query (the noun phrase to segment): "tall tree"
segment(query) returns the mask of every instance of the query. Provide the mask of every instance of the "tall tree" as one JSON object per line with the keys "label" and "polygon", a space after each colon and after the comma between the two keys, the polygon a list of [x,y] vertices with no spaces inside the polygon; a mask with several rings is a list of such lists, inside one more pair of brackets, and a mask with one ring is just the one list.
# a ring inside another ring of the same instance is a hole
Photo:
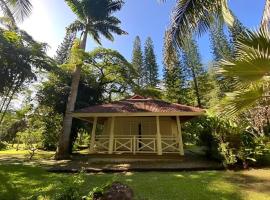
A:
{"label": "tall tree", "polygon": [[224,59],[232,57],[232,48],[226,35],[224,31],[224,27],[223,23],[219,20],[215,20],[217,21],[215,23],[211,25],[210,32],[210,37],[211,43],[212,53],[214,57],[214,61],[218,62],[219,61],[222,59]]}
{"label": "tall tree", "polygon": [[193,85],[194,93],[196,97],[197,105],[200,107],[202,107],[202,95],[200,90],[199,79],[200,76],[203,76],[204,72],[201,62],[201,58],[198,49],[198,47],[195,40],[190,38],[191,39],[187,39],[184,46],[183,47],[183,62],[185,69],[186,72],[191,79],[193,83]]}
{"label": "tall tree", "polygon": [[53,62],[46,54],[46,44],[35,42],[26,32],[22,31],[16,31],[18,32],[3,30],[5,29],[0,28],[0,78],[1,82],[0,87],[0,125],[2,121],[13,97],[26,85],[37,79],[37,75],[40,70],[50,70]]}
{"label": "tall tree", "polygon": [[143,69],[143,54],[141,46],[141,41],[139,36],[136,36],[135,40],[134,40],[132,56],[132,64],[135,69],[137,73],[136,84],[137,82],[138,86],[142,85],[143,83],[143,79],[142,81],[143,75],[142,73]]}
{"label": "tall tree", "polygon": [[[121,22],[118,18],[112,16],[113,13],[121,9],[124,3],[122,0],[98,0],[100,1],[92,0],[65,0],[68,5],[71,9],[77,16],[77,20],[69,26],[68,30],[73,32],[77,32],[81,31],[82,35],[80,45],[80,47],[84,52],[86,47],[87,37],[89,35],[93,38],[95,42],[101,44],[100,39],[100,35],[102,35],[106,38],[110,40],[114,39],[112,32],[119,35],[126,34],[119,26]],[[72,124],[72,113],[74,110],[78,91],[78,87],[80,79],[81,72],[82,62],[76,64],[74,72],[72,78],[70,93],[67,104],[65,116],[63,122],[63,130],[59,138],[59,142],[56,154],[56,159],[63,159],[69,157],[69,143]]]}
{"label": "tall tree", "polygon": [[159,83],[158,76],[158,66],[156,61],[156,57],[154,51],[154,46],[151,37],[148,37],[146,40],[144,48],[144,67],[143,71],[144,75],[144,84],[145,82],[146,86],[153,87],[157,87],[158,83]]}
{"label": "tall tree", "polygon": [[164,83],[166,94],[165,92],[165,97],[168,101],[178,103],[186,103],[186,88],[184,87],[185,83],[185,78],[182,66],[180,60],[180,55],[179,53],[171,43],[167,43],[168,40],[166,38],[168,35],[166,31],[165,34],[163,52],[164,76]]}
{"label": "tall tree", "polygon": [[55,59],[58,64],[63,64],[67,62],[69,58],[71,49],[74,41],[76,37],[76,32],[73,32],[67,31],[63,41],[59,46],[56,52],[56,54]]}
{"label": "tall tree", "polygon": [[[216,79],[217,83],[219,84],[215,85],[219,87],[218,97],[222,97],[226,94],[224,93],[229,91],[231,87],[231,80],[225,79],[223,76],[219,75],[214,75],[214,72],[218,70],[219,68],[218,62],[222,60],[223,59],[229,59],[233,57],[233,42],[227,38],[227,37],[224,30],[224,25],[223,21],[216,17],[215,22],[216,23],[211,24],[210,32],[210,36],[211,46],[214,62],[211,70],[212,70],[211,76]],[[231,30],[236,30],[236,25],[234,29]]]}

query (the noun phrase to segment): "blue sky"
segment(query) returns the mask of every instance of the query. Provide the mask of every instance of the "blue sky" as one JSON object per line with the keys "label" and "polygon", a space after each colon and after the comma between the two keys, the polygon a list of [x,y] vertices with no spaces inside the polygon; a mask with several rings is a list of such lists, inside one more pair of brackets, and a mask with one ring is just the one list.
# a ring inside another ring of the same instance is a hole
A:
{"label": "blue sky", "polygon": [[[162,65],[162,49],[164,32],[169,23],[171,11],[176,1],[174,0],[169,0],[165,3],[158,3],[158,0],[126,0],[126,3],[121,11],[116,14],[122,22],[122,28],[130,34],[123,36],[116,36],[114,43],[103,39],[103,47],[115,49],[122,53],[130,61],[131,56],[133,41],[136,35],[139,35],[143,44],[147,36],[153,37],[154,45],[158,63],[161,71]],[[48,52],[49,55],[54,55],[56,49],[63,39],[65,32],[65,27],[75,19],[75,15],[70,10],[63,0],[33,0],[34,11],[31,17],[24,22],[21,27],[30,33],[36,40],[48,43],[51,47]],[[260,22],[265,0],[229,0],[230,7],[243,24],[251,28],[256,28]],[[202,59],[204,64],[207,64],[211,59],[210,48],[208,34],[206,34],[198,39],[199,46]],[[89,40],[87,47],[88,50],[94,49],[97,45]]]}

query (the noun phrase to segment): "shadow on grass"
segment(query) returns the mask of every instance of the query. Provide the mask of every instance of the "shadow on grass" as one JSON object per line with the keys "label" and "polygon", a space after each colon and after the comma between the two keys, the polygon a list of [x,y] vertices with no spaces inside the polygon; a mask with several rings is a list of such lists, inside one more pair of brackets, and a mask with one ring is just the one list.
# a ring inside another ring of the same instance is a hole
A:
{"label": "shadow on grass", "polygon": [[[234,175],[234,176],[225,178],[229,181],[229,182],[238,186],[239,186],[240,189],[248,191],[253,191],[253,192],[269,194],[269,200],[270,198],[270,178],[268,177],[262,177],[246,174],[240,174],[238,173]],[[269,171],[268,172],[269,174]]]}
{"label": "shadow on grass", "polygon": [[[85,174],[83,182],[79,183],[80,190],[83,195],[87,195],[93,187],[101,186],[114,179],[126,183],[133,188],[137,200],[176,200],[180,199],[191,200],[232,200],[243,200],[238,190],[239,188],[224,178],[224,172],[216,171],[206,172],[146,172],[142,173],[138,172],[133,173],[131,172],[116,174],[106,174],[102,173],[98,174]],[[0,199],[8,200],[11,199],[28,199],[38,194],[40,194],[49,198],[53,196],[54,193],[60,190],[62,186],[61,183],[66,180],[76,176],[76,174],[63,174],[50,173],[38,167],[19,165],[0,165]]]}

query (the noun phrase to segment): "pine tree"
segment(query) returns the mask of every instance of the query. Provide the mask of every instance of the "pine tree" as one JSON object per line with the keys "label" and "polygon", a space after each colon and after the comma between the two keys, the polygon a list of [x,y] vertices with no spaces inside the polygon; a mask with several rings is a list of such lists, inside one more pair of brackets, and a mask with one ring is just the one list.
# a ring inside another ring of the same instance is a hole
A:
{"label": "pine tree", "polygon": [[135,40],[134,41],[133,47],[132,60],[132,64],[137,73],[137,77],[136,82],[138,85],[139,86],[143,84],[143,79],[142,81],[143,76],[142,72],[143,70],[143,53],[141,47],[141,41],[139,36],[136,36]]}
{"label": "pine tree", "polygon": [[163,50],[164,78],[163,76],[164,81],[165,93],[165,97],[168,101],[173,102],[182,103],[186,103],[186,90],[184,87],[185,79],[183,70],[181,65],[179,52],[174,48],[168,40],[169,40],[167,32],[165,32],[164,45]]}
{"label": "pine tree", "polygon": [[76,33],[73,33],[69,31],[67,31],[63,41],[58,47],[56,53],[55,60],[56,60],[58,64],[63,64],[67,62],[69,58],[71,49],[73,45],[74,41],[76,37]]}
{"label": "pine tree", "polygon": [[242,34],[245,34],[247,29],[246,28],[235,16],[235,21],[233,26],[231,28],[230,26],[229,32],[230,30],[230,35],[232,46],[233,56],[235,53],[234,47],[236,43],[236,42]]}
{"label": "pine tree", "polygon": [[231,58],[233,53],[232,50],[232,46],[230,42],[228,40],[224,32],[224,28],[223,24],[220,20],[216,20],[216,22],[211,26],[210,31],[210,38],[212,50],[212,53],[214,57],[214,61],[217,62],[221,60],[222,59],[229,59]]}
{"label": "pine tree", "polygon": [[156,57],[154,51],[154,47],[152,39],[149,36],[146,40],[144,50],[144,61],[143,74],[144,80],[143,82],[146,86],[151,87],[157,87],[158,83],[159,83],[158,76],[158,66],[156,61]]}
{"label": "pine tree", "polygon": [[203,100],[203,95],[201,91],[201,88],[203,88],[203,82],[202,78],[204,78],[206,73],[202,66],[201,62],[201,58],[199,53],[197,44],[195,40],[190,38],[191,39],[187,38],[187,39],[184,46],[183,47],[183,66],[185,70],[186,73],[192,81],[191,87],[193,88],[193,92],[196,99],[197,105],[202,108]]}

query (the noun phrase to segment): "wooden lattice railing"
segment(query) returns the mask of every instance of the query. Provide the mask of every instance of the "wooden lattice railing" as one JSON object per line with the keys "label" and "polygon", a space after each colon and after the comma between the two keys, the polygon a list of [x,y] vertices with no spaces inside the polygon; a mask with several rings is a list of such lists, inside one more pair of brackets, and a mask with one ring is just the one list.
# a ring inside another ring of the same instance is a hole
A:
{"label": "wooden lattice railing", "polygon": [[[113,152],[130,153],[157,153],[157,140],[156,135],[140,135],[142,136],[134,135],[114,135],[113,144]],[[161,139],[162,152],[165,153],[178,153],[179,151],[179,143],[176,136],[162,136]],[[100,136],[96,136],[95,143],[95,148],[96,152],[107,152],[109,148],[109,136],[107,135],[98,135]]]}

